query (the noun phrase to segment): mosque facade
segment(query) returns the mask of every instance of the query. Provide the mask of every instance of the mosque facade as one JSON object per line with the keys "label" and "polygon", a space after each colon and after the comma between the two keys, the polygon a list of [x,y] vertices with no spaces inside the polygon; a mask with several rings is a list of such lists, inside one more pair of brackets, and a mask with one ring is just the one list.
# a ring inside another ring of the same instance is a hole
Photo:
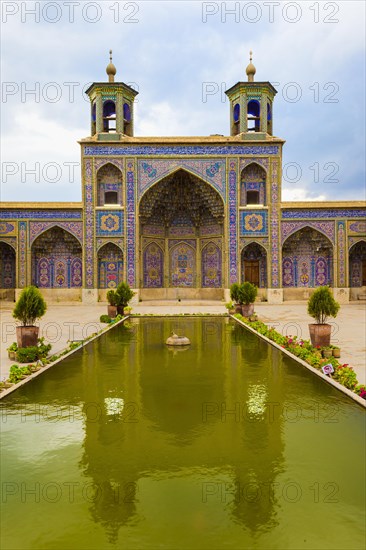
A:
{"label": "mosque facade", "polygon": [[273,136],[273,114],[276,91],[270,82],[255,81],[255,68],[251,60],[246,70],[247,80],[236,84],[226,91],[230,106],[230,135],[199,137],[134,137],[134,102],[137,92],[123,82],[115,82],[116,70],[111,60],[107,68],[108,82],[95,82],[86,91],[90,99],[90,136],[80,140],[82,201],[78,203],[0,203],[0,292],[3,299],[14,299],[25,285],[36,284],[50,301],[72,300],[92,303],[105,300],[107,290],[126,280],[136,292],[136,299],[227,299],[231,283],[248,280],[257,285],[262,299],[272,303],[307,298],[314,287],[330,285],[341,303],[366,297],[366,205],[365,201],[339,202],[282,202],[281,197],[283,139]]}

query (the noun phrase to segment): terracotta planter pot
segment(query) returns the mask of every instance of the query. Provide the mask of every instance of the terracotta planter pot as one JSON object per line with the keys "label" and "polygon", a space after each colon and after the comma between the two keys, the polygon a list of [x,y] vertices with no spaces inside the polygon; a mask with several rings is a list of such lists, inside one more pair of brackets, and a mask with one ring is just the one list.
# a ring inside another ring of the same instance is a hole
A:
{"label": "terracotta planter pot", "polygon": [[336,348],[332,350],[333,354],[334,357],[336,358],[340,358],[341,354],[341,352],[340,348]]}
{"label": "terracotta planter pot", "polygon": [[309,330],[312,347],[316,347],[318,346],[323,347],[329,347],[330,343],[331,331],[331,325],[327,324],[309,324]]}
{"label": "terracotta planter pot", "polygon": [[17,342],[18,348],[23,348],[27,347],[36,346],[37,344],[39,331],[39,327],[35,326],[21,326],[17,327],[16,326]]}
{"label": "terracotta planter pot", "polygon": [[247,305],[242,305],[242,315],[247,318],[249,318],[252,314],[253,316],[254,310],[254,304],[249,304]]}
{"label": "terracotta planter pot", "polygon": [[333,356],[333,353],[331,349],[327,350],[323,350],[322,353],[323,357],[325,358],[329,358]]}
{"label": "terracotta planter pot", "polygon": [[111,318],[115,318],[117,314],[117,306],[108,305],[108,316]]}
{"label": "terracotta planter pot", "polygon": [[8,355],[9,359],[14,361],[15,359],[16,361],[16,356],[17,352],[15,351],[8,351]]}

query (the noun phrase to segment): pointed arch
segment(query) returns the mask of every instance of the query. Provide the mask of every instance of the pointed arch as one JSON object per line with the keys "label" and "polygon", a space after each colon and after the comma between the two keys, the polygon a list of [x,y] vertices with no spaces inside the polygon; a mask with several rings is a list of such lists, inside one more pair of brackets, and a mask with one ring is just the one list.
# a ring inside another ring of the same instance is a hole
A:
{"label": "pointed arch", "polygon": [[217,194],[220,198],[222,202],[223,206],[225,205],[224,198],[221,193],[212,183],[209,179],[204,177],[202,173],[195,172],[192,168],[187,167],[187,166],[183,164],[179,166],[175,166],[171,168],[155,181],[154,181],[149,185],[144,188],[140,196],[138,201],[140,206],[142,200],[146,193],[150,191],[157,185],[163,182],[168,179],[172,179],[176,174],[180,172],[184,172],[192,176],[198,180],[210,186]]}
{"label": "pointed arch", "polygon": [[109,160],[100,166],[99,165],[96,174],[97,200],[97,206],[104,206],[110,204],[122,205],[123,200],[122,193],[123,174],[121,169],[117,164]]}
{"label": "pointed arch", "polygon": [[9,246],[16,252],[16,245],[15,241],[13,242],[12,242],[0,237],[0,243],[2,243]]}
{"label": "pointed arch", "polygon": [[197,215],[194,219],[191,220],[194,225],[200,225],[204,218],[210,217],[214,220],[223,220],[225,210],[223,198],[213,185],[207,182],[201,178],[184,169],[174,169],[171,174],[160,179],[149,187],[149,188],[142,196],[139,203],[139,213],[144,222],[153,216],[164,219],[163,224],[166,225],[171,223],[176,216],[178,210],[181,214],[186,206],[186,216],[191,217]]}
{"label": "pointed arch", "polygon": [[245,166],[241,171],[240,184],[240,206],[247,206],[253,204],[257,204],[266,205],[266,187],[267,171],[262,165],[254,161],[252,161]]}
{"label": "pointed arch", "polygon": [[354,288],[366,286],[366,239],[361,239],[354,243],[349,247],[349,287]]}
{"label": "pointed arch", "polygon": [[211,240],[210,242],[203,247],[201,254],[201,266],[202,288],[220,288],[222,284],[222,252],[219,246]]}
{"label": "pointed arch", "polygon": [[248,281],[260,288],[267,288],[267,251],[261,243],[253,241],[247,244],[242,248],[241,255],[241,278],[242,282]]}
{"label": "pointed arch", "polygon": [[32,283],[41,288],[78,288],[82,286],[82,251],[80,241],[70,232],[56,224],[46,229],[35,238],[31,247]]}
{"label": "pointed arch", "polygon": [[3,289],[11,290],[16,288],[16,250],[12,243],[0,239],[0,288]]}
{"label": "pointed arch", "polygon": [[98,158],[95,163],[96,170],[96,174],[98,173],[100,169],[109,164],[113,165],[115,167],[123,174],[123,160],[111,158]]}
{"label": "pointed arch", "polygon": [[169,250],[170,270],[170,286],[175,287],[183,287],[192,288],[196,286],[196,251],[194,247],[185,241],[181,241],[178,243],[173,245]]}
{"label": "pointed arch", "polygon": [[123,254],[123,247],[119,243],[112,240],[104,240],[104,241],[98,244],[97,247],[97,251],[98,251],[106,245],[108,244],[112,244],[115,245]]}
{"label": "pointed arch", "polygon": [[144,288],[162,288],[164,285],[164,251],[155,241],[151,241],[143,250],[143,284]]}
{"label": "pointed arch", "polygon": [[[144,288],[176,287],[197,288],[196,286],[217,288],[222,286],[222,255],[221,248],[204,249],[204,244],[213,243],[223,234],[225,210],[223,198],[213,186],[184,168],[174,167],[170,174],[153,183],[140,199],[139,210],[142,276]],[[156,243],[146,249],[145,245],[147,235]],[[215,239],[211,238],[210,228],[215,227]],[[161,253],[157,247],[161,245]]]}
{"label": "pointed arch", "polygon": [[293,235],[299,231],[303,229],[314,230],[323,235],[329,242],[332,247],[334,244],[331,240],[328,234],[321,227],[313,225],[312,224],[311,222],[307,222],[298,226],[294,225],[294,227],[288,231],[288,232],[282,242],[283,246],[289,238]]}
{"label": "pointed arch", "polygon": [[[66,227],[63,222],[54,222],[40,222],[44,227],[41,228],[38,233],[30,236],[30,246],[41,236],[49,230],[53,228],[57,228],[68,233],[74,237],[80,244],[82,247],[82,236],[80,235],[70,227]],[[73,225],[70,222],[65,222],[69,225]],[[75,222],[78,223],[82,222]],[[80,231],[81,234],[81,228]],[[35,222],[30,222],[33,223]]]}
{"label": "pointed arch", "polygon": [[98,249],[98,289],[115,289],[123,279],[123,253],[120,247],[116,243],[110,242],[106,242]]}
{"label": "pointed arch", "polygon": [[295,231],[287,237],[283,244],[282,249],[283,285],[284,288],[293,287],[305,287],[312,288],[325,285],[333,286],[333,245],[328,236],[319,230],[309,226],[305,226]]}

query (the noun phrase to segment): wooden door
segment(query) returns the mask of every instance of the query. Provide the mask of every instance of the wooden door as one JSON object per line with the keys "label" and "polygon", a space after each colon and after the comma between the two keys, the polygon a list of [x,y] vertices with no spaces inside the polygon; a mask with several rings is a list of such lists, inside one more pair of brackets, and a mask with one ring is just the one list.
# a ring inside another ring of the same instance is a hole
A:
{"label": "wooden door", "polygon": [[259,260],[254,260],[256,261],[245,261],[244,264],[244,280],[250,282],[258,287],[259,287]]}
{"label": "wooden door", "polygon": [[361,280],[362,286],[366,286],[366,259],[362,260],[362,275]]}

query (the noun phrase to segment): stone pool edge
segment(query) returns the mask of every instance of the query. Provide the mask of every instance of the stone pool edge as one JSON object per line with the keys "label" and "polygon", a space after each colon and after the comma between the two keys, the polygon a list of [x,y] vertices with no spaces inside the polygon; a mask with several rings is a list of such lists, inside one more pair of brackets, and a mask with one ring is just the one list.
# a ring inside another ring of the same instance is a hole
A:
{"label": "stone pool edge", "polygon": [[366,401],[351,390],[347,388],[338,382],[327,376],[287,350],[282,347],[265,336],[261,334],[254,329],[232,315],[230,313],[230,317],[244,327],[254,334],[261,338],[285,354],[298,363],[305,367],[311,372],[321,378],[327,383],[331,385],[355,401],[360,405],[366,409]]}
{"label": "stone pool edge", "polygon": [[118,321],[102,329],[101,331],[91,338],[83,342],[76,348],[59,358],[53,362],[42,367],[37,371],[29,375],[24,379],[20,381],[8,388],[2,391],[0,395],[0,400],[18,389],[38,376],[42,374],[49,369],[59,363],[84,347],[110,330],[122,323],[129,318],[129,314]]}

